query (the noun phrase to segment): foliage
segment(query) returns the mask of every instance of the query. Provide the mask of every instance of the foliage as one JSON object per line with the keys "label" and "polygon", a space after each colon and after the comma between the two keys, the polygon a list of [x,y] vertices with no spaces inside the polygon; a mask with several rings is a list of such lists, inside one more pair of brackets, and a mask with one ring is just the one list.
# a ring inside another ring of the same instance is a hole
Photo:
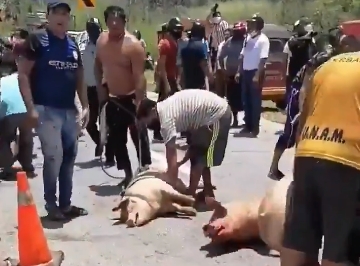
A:
{"label": "foliage", "polygon": [[[303,15],[312,18],[318,30],[331,28],[336,25],[340,21],[351,19],[360,16],[360,0],[252,0],[234,0],[230,1],[222,0],[219,4],[219,10],[224,18],[230,23],[240,20],[244,20],[253,14],[258,13],[265,18],[265,22],[288,25],[292,24]],[[103,11],[106,6],[113,4],[119,5],[123,7],[127,10],[129,17],[128,27],[130,31],[136,29],[140,30],[148,45],[148,49],[153,55],[156,54],[156,48],[157,40],[156,31],[161,23],[166,21],[173,16],[197,18],[205,18],[209,12],[214,3],[210,0],[101,0],[96,0],[96,7],[94,10],[84,9],[79,9],[76,1],[67,0],[72,6],[76,19],[76,30],[83,30],[87,17],[94,16],[100,18],[104,26],[103,15]],[[22,23],[24,17],[30,9],[34,11],[40,9],[45,10],[44,2],[39,0],[3,0],[7,5],[11,7],[12,12],[20,12],[18,22]],[[11,26],[3,22],[0,28],[2,33]]]}

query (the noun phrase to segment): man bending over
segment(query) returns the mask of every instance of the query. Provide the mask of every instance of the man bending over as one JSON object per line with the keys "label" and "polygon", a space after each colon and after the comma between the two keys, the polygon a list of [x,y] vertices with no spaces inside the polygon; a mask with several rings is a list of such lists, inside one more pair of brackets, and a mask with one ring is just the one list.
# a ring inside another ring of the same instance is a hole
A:
{"label": "man bending over", "polygon": [[[204,185],[204,192],[206,196],[214,196],[211,178],[210,168],[221,165],[225,154],[232,116],[231,109],[226,100],[209,91],[196,89],[188,89],[179,92],[161,102],[157,103],[148,99],[144,99],[140,104],[138,110],[138,119],[146,123],[151,130],[155,130],[160,128],[166,147],[166,155],[168,166],[168,175],[173,178],[171,183],[174,184],[178,175],[178,167],[189,159],[191,160],[190,183],[188,190],[188,194],[195,195],[201,176],[203,177]],[[175,143],[178,132],[190,132],[189,147],[184,159],[178,164],[177,153]]]}

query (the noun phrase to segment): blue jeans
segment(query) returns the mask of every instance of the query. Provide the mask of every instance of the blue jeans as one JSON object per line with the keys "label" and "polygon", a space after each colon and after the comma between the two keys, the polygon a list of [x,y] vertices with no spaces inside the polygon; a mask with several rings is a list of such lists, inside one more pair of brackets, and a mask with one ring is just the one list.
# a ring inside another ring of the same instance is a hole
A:
{"label": "blue jeans", "polygon": [[[60,109],[39,105],[35,106],[39,114],[39,124],[36,130],[41,143],[41,147],[44,158],[43,172],[44,196],[47,210],[59,207],[60,209],[65,209],[71,206],[71,200],[73,184],[73,172],[75,160],[77,154],[77,150],[79,127],[76,119],[77,111],[68,109]],[[59,205],[57,205],[57,199],[56,195],[57,189],[57,181],[59,181]]]}
{"label": "blue jeans", "polygon": [[242,94],[244,113],[244,120],[246,128],[250,131],[259,131],[261,113],[262,101],[262,91],[253,80],[257,70],[244,70],[242,74]]}

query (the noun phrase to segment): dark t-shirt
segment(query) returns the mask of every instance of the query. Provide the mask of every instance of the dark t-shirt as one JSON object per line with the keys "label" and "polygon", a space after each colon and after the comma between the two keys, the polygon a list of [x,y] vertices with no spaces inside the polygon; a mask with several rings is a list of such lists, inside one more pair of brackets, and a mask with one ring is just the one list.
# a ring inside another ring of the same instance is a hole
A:
{"label": "dark t-shirt", "polygon": [[82,67],[81,53],[76,43],[71,37],[67,36],[63,39],[57,37],[48,30],[44,29],[34,32],[29,35],[24,44],[22,56],[31,61],[35,61],[30,78],[30,83],[34,104],[42,105],[56,108],[67,109],[75,108],[75,96],[77,84],[77,70]]}
{"label": "dark t-shirt", "polygon": [[203,44],[202,40],[190,39],[187,46],[181,50],[181,57],[183,72],[183,80],[185,88],[202,88],[205,84],[205,74],[201,67],[202,62],[207,59],[207,53],[204,48],[204,44]]}

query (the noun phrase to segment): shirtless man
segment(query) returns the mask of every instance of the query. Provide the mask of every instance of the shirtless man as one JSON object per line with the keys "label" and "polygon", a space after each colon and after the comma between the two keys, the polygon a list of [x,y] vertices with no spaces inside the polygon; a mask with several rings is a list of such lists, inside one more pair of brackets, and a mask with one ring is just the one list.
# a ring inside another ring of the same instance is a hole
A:
{"label": "shirtless man", "polygon": [[[94,70],[97,84],[97,88],[100,106],[102,106],[107,102],[106,112],[109,131],[108,143],[113,146],[118,170],[125,170],[126,179],[129,180],[132,175],[131,165],[126,145],[127,141],[128,128],[135,125],[136,105],[146,96],[146,90],[144,72],[144,66],[145,52],[139,40],[125,30],[126,18],[124,9],[118,6],[108,6],[104,13],[104,18],[109,32],[103,32],[97,40],[97,46],[95,64]],[[141,167],[151,164],[151,160],[148,136],[145,129],[139,132],[137,141],[134,141],[138,154],[141,153]],[[108,86],[103,86],[103,78]]]}

